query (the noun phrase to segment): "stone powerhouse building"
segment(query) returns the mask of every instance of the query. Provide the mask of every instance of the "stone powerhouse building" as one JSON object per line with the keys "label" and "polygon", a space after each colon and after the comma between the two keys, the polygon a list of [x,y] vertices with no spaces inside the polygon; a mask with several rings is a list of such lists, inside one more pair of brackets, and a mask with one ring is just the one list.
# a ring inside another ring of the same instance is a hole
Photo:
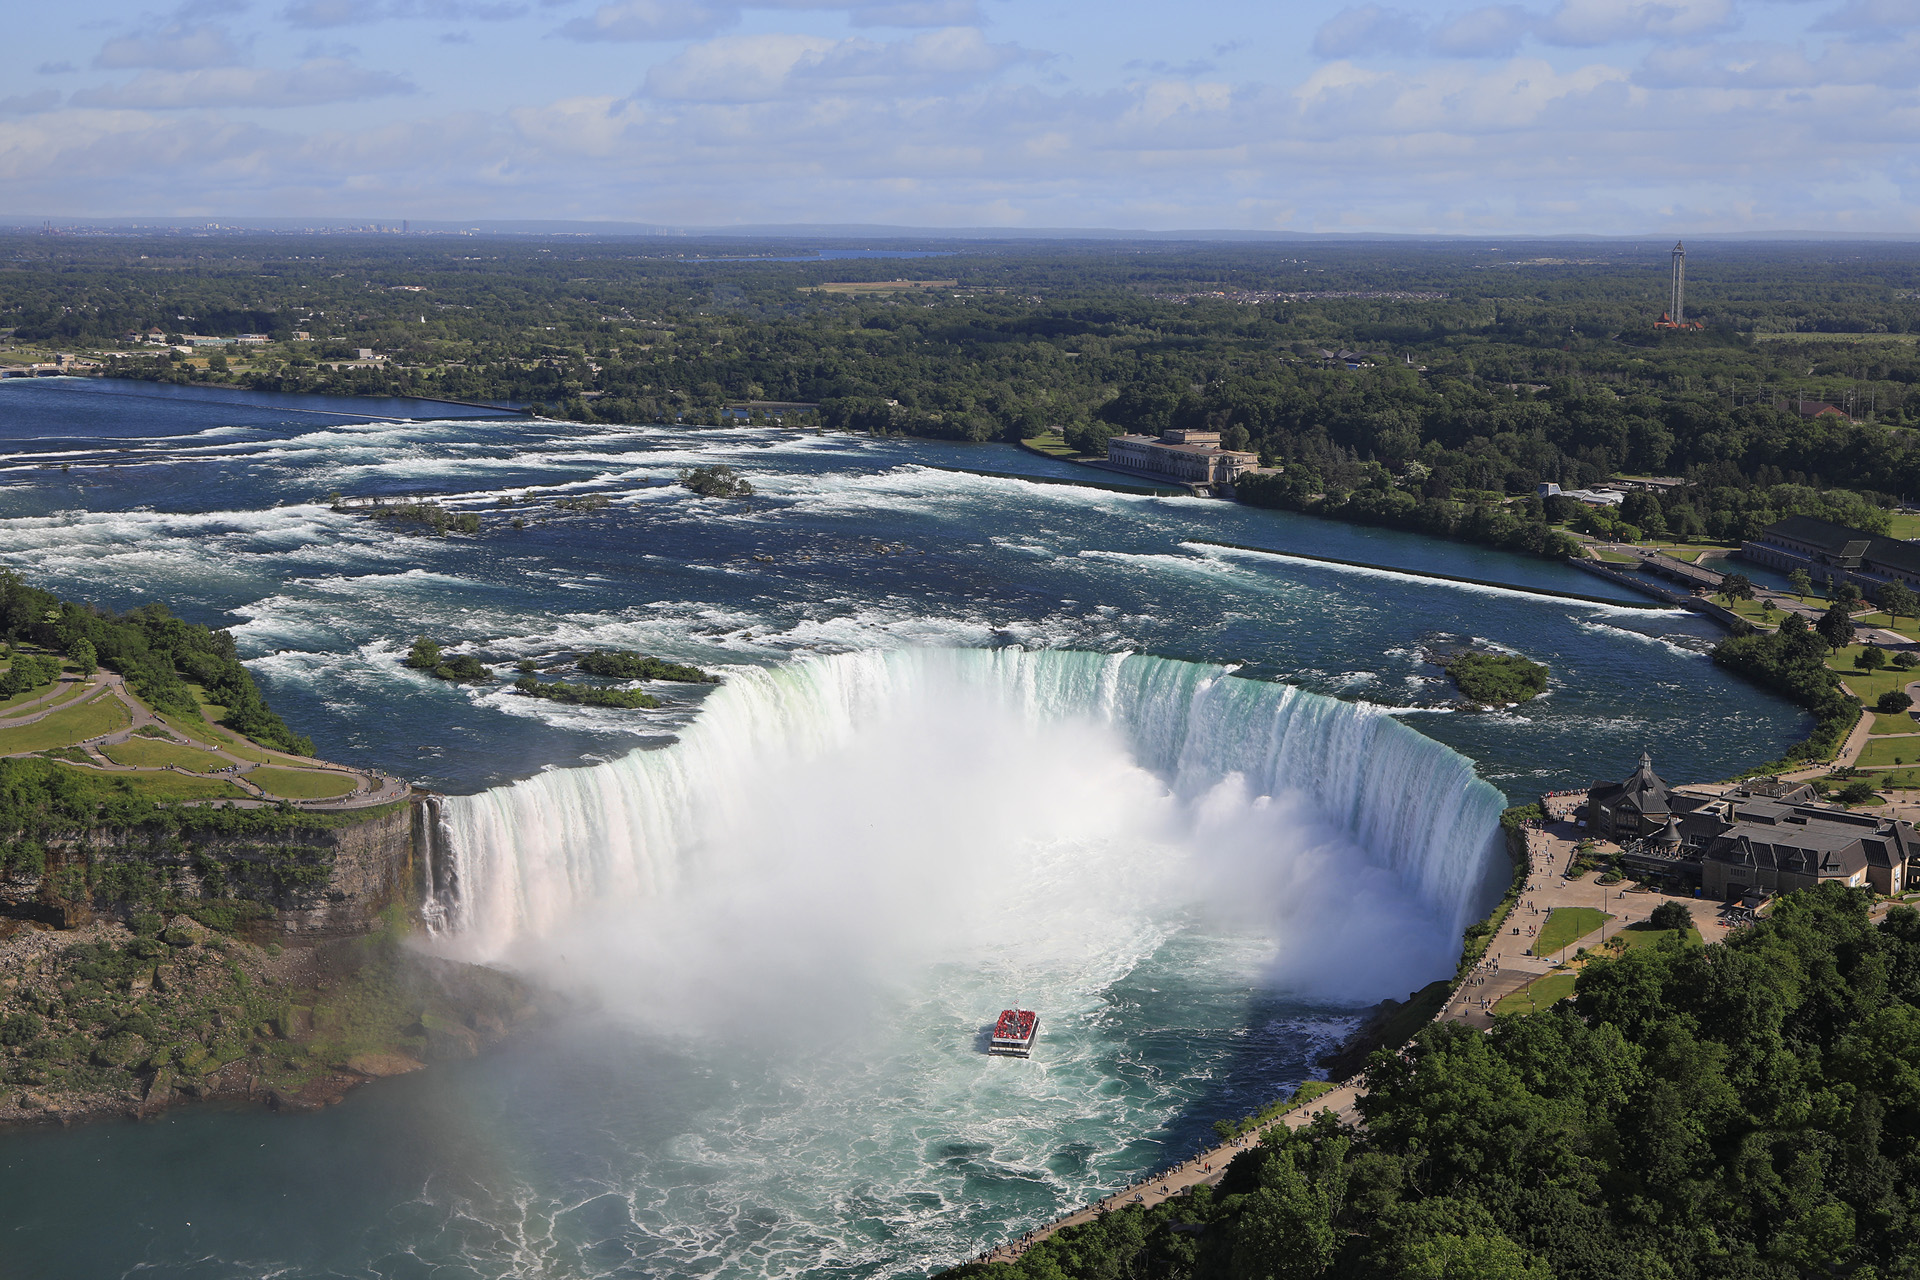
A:
{"label": "stone powerhouse building", "polygon": [[1834,579],[1852,582],[1870,596],[1879,585],[1895,580],[1920,590],[1920,545],[1833,524],[1811,517],[1795,515],[1767,527],[1757,538],[1743,541],[1740,555],[1749,562],[1785,572],[1804,569],[1816,583]]}
{"label": "stone powerhouse building", "polygon": [[1110,438],[1108,445],[1108,464],[1117,468],[1194,485],[1229,485],[1239,476],[1259,466],[1257,453],[1222,448],[1218,431],[1168,429],[1158,438],[1142,435],[1124,435]]}

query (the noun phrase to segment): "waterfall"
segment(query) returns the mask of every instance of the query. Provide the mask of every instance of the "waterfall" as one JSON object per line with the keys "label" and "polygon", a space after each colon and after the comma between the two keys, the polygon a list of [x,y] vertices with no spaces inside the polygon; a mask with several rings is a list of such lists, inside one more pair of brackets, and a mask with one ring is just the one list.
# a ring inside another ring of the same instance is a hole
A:
{"label": "waterfall", "polygon": [[[1415,732],[1377,708],[1232,676],[1222,668],[1143,656],[1007,649],[865,651],[732,671],[677,742],[590,767],[561,769],[442,804],[443,848],[436,850],[435,905],[454,944],[475,955],[499,955],[516,939],[554,934],[581,912],[669,900],[725,850],[715,833],[729,817],[762,802],[759,781],[782,761],[819,760],[858,743],[884,719],[917,716],[896,754],[926,752],[923,768],[903,764],[913,795],[887,797],[894,804],[928,802],[981,750],[1022,750],[1019,740],[1066,721],[1109,736],[1176,802],[1195,803],[1230,780],[1256,803],[1283,796],[1340,830],[1454,933],[1487,906],[1488,886],[1505,878],[1493,841],[1503,800],[1460,754]],[[943,747],[973,708],[992,712],[999,737]],[[1072,766],[1057,746],[1034,767]],[[752,884],[751,868],[739,871],[734,884]]]}

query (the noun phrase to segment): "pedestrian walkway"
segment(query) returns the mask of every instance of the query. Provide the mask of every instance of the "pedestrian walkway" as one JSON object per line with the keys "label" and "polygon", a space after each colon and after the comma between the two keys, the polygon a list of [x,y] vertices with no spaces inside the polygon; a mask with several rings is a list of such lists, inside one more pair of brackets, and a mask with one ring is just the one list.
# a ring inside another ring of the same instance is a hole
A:
{"label": "pedestrian walkway", "polygon": [[[375,771],[352,769],[315,758],[292,755],[245,740],[247,755],[219,743],[189,737],[166,723],[126,687],[122,676],[100,668],[83,681],[76,678],[59,680],[51,691],[0,714],[0,731],[34,724],[53,714],[106,697],[119,701],[130,716],[128,726],[74,744],[87,757],[86,762],[68,761],[75,768],[109,774],[171,773],[187,777],[229,782],[247,794],[247,798],[178,801],[185,806],[229,805],[247,809],[291,803],[306,811],[341,811],[378,806],[410,796],[411,785]],[[246,775],[261,767],[324,771],[352,777],[354,789],[338,797],[288,801],[261,787]],[[175,765],[147,767],[114,763],[101,749],[123,744],[138,737],[212,755],[225,762],[225,767],[211,773],[201,773]],[[0,753],[0,757],[40,756],[41,749]],[[73,694],[79,682],[91,687],[96,692]]]}

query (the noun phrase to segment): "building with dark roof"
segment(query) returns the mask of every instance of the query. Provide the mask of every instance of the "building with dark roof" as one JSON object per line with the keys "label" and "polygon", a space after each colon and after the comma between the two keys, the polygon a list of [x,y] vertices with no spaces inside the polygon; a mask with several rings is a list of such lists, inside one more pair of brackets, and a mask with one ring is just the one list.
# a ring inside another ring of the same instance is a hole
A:
{"label": "building with dark roof", "polygon": [[1767,780],[1747,782],[1720,793],[1671,788],[1654,772],[1649,756],[1643,754],[1639,769],[1624,782],[1596,784],[1590,791],[1584,818],[1590,833],[1619,843],[1626,868],[1643,876],[1699,884],[1703,895],[1730,901],[1806,888],[1831,880],[1888,894],[1902,893],[1920,874],[1920,835],[1910,823],[1819,804],[1808,784]]}
{"label": "building with dark roof", "polygon": [[1654,836],[1666,826],[1671,815],[1670,786],[1654,772],[1650,755],[1643,752],[1638,769],[1624,782],[1595,784],[1588,792],[1587,825],[1595,834],[1620,843]]}
{"label": "building with dark roof", "polygon": [[1920,588],[1920,545],[1833,524],[1814,517],[1792,515],[1768,527],[1756,538],[1742,542],[1741,557],[1756,564],[1786,572],[1802,568],[1816,581],[1851,581],[1869,593],[1884,582],[1899,581],[1912,588]]}

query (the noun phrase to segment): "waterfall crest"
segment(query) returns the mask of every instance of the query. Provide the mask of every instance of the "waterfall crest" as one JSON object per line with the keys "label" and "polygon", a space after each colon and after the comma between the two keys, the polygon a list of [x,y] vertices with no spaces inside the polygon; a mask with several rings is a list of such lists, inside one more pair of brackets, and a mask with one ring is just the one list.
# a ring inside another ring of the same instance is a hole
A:
{"label": "waterfall crest", "polygon": [[[1455,931],[1485,907],[1502,798],[1462,756],[1372,707],[1231,676],[1222,668],[1144,656],[1010,649],[913,649],[805,658],[782,667],[735,669],[677,743],[591,767],[564,769],[443,803],[444,860],[433,881],[458,893],[429,905],[464,951],[497,955],[517,938],[550,934],[580,910],[668,898],[697,868],[717,819],[754,801],[754,779],[771,760],[820,757],[854,742],[866,726],[930,689],[939,689],[1033,727],[1069,719],[1117,733],[1136,762],[1180,800],[1194,800],[1235,775],[1247,793],[1298,798],[1346,833]],[[928,723],[929,741],[948,726]]]}

